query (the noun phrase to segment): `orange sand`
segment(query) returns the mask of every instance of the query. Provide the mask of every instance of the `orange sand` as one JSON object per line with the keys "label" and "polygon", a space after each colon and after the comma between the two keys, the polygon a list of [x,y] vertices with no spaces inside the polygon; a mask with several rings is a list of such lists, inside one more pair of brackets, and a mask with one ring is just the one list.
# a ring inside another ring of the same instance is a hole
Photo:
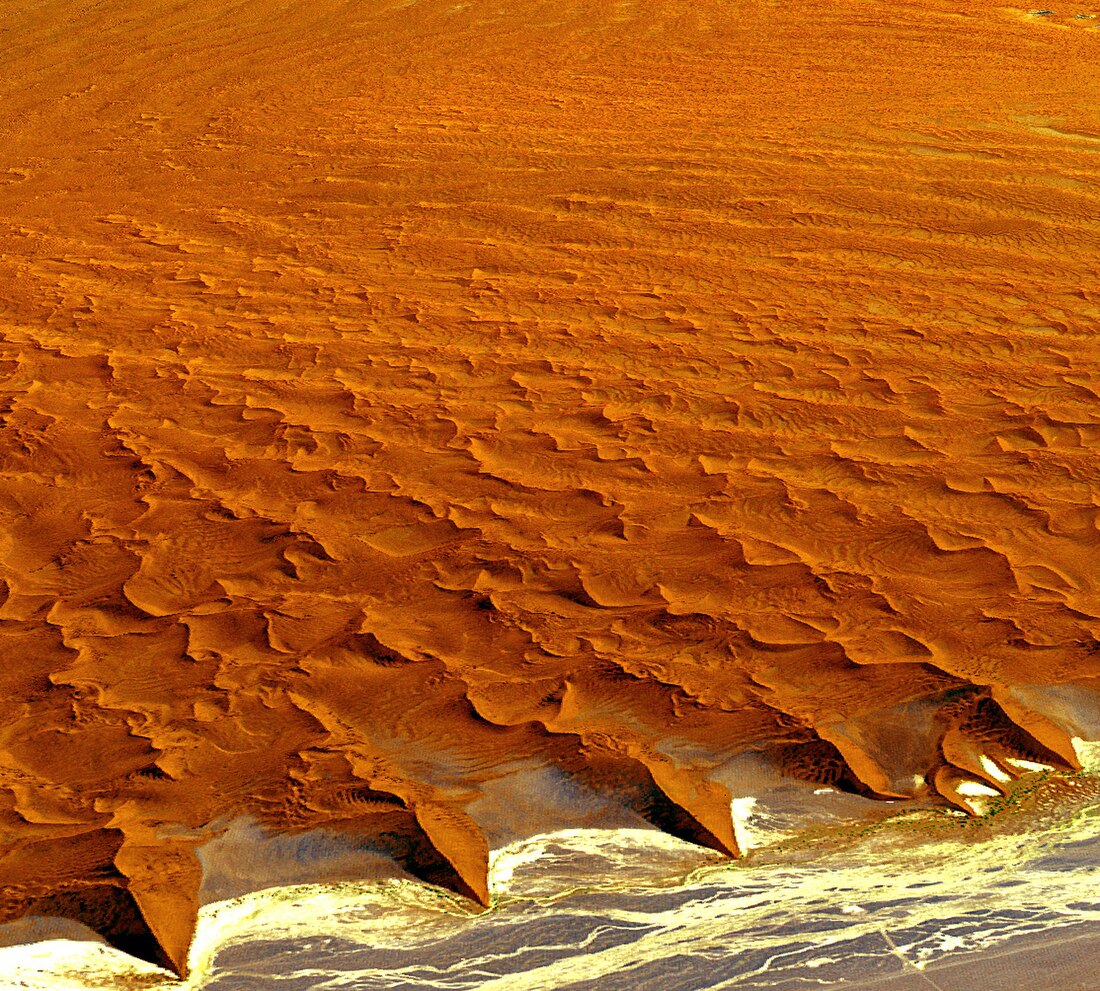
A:
{"label": "orange sand", "polygon": [[470,0],[102,0],[0,0],[0,360],[3,371],[0,500],[0,887],[3,917],[55,912],[90,921],[120,945],[184,970],[201,875],[193,851],[215,820],[249,813],[279,828],[337,827],[373,834],[418,874],[487,901],[484,828],[466,810],[502,766],[550,764],[627,802],[664,827],[735,854],[727,790],[708,775],[728,755],[754,750],[801,776],[881,796],[940,796],[970,809],[965,785],[1020,773],[1010,758],[1073,765],[1072,737],[1098,733],[1100,614],[1100,102],[1100,21],[1075,2],[1049,16],[952,0],[795,4],[770,0]]}

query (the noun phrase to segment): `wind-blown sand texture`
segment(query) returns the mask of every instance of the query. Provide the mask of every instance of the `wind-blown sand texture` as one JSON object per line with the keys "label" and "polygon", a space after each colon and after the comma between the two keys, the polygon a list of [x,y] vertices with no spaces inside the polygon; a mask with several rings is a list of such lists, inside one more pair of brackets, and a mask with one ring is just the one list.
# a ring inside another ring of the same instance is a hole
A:
{"label": "wind-blown sand texture", "polygon": [[413,873],[488,903],[486,784],[508,771],[541,767],[614,799],[673,833],[736,855],[729,791],[715,770],[749,752],[797,776],[875,796],[944,800],[978,813],[985,796],[1035,763],[1075,767],[1074,737],[1100,736],[1100,190],[1099,20],[1076,3],[1044,16],[1028,8],[947,2],[725,2],[270,0],[0,0],[0,360],[3,371],[0,502],[0,887],[3,918],[56,913],[87,921],[119,945],[184,971],[202,875],[194,850],[231,817],[250,816],[280,830],[323,828],[369,834]]}

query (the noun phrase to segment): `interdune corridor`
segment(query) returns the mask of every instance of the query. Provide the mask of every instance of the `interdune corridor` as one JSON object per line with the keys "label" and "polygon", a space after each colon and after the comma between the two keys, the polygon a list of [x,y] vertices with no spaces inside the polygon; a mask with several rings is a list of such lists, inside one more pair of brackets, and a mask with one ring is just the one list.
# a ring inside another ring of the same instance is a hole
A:
{"label": "interdune corridor", "polygon": [[412,0],[0,0],[0,919],[59,914],[88,923],[118,946],[185,972],[202,874],[195,850],[233,817],[252,816],[276,830],[336,829],[371,836],[414,874],[488,904],[486,783],[520,768],[547,768],[683,837],[737,856],[728,788],[714,771],[748,753],[797,777],[865,794],[979,808],[975,798],[1036,764],[1075,767],[1073,739],[1100,737],[1100,10],[1061,2],[1056,11],[953,0],[742,0]]}

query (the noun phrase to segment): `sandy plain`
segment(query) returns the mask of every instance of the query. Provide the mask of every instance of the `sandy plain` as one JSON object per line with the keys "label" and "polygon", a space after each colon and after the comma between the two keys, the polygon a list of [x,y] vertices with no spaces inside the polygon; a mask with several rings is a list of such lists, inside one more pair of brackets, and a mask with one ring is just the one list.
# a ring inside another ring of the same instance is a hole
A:
{"label": "sandy plain", "polygon": [[233,817],[251,816],[277,830],[340,829],[371,837],[412,873],[488,903],[485,788],[507,772],[545,767],[674,833],[736,856],[730,792],[715,769],[749,753],[796,777],[870,796],[950,803],[977,814],[1007,781],[1037,764],[1076,767],[1073,739],[1100,737],[1100,455],[1098,18],[1082,4],[1039,15],[1027,7],[843,0],[811,8],[775,2],[385,2],[0,0],[0,358],[4,372],[0,492],[0,889],[4,919],[45,914],[81,919],[127,949],[184,971],[203,875],[195,851]]}

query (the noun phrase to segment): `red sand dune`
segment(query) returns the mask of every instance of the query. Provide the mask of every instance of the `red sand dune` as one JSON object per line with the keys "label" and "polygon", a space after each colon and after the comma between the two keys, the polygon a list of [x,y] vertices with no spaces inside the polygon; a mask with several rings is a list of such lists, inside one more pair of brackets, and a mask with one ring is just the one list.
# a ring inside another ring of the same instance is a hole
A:
{"label": "red sand dune", "polygon": [[736,854],[727,789],[708,776],[731,753],[757,752],[797,775],[879,796],[939,797],[969,808],[964,785],[1019,773],[1011,758],[1074,765],[1073,736],[1096,735],[1100,664],[1100,111],[1095,97],[1100,21],[1075,2],[1051,15],[943,0],[789,2],[251,0],[0,0],[0,458],[0,644],[0,916],[63,913],[90,922],[119,945],[184,970],[201,873],[193,851],[214,821],[248,813],[279,829],[342,828],[376,835],[410,870],[486,902],[487,841],[468,808],[501,767],[545,763],[620,798],[666,829]]}

